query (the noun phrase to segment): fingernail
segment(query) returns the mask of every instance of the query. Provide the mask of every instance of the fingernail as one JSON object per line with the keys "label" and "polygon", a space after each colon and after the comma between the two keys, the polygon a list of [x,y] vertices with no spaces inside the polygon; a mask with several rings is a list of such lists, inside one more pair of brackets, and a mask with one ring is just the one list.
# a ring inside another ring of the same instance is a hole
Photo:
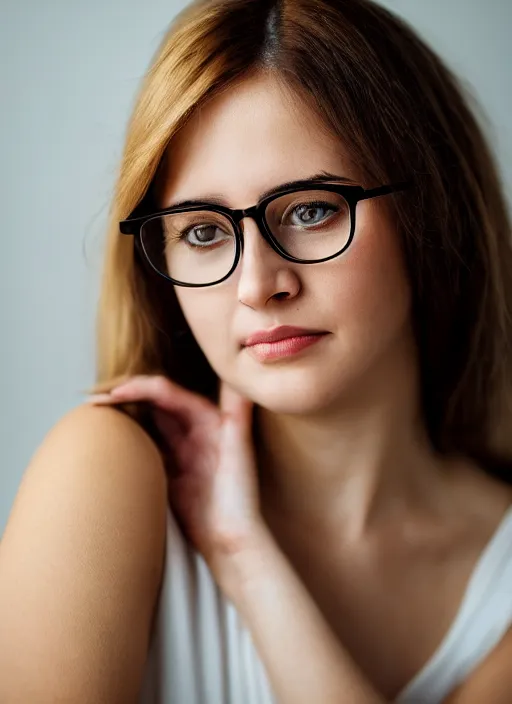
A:
{"label": "fingernail", "polygon": [[122,396],[126,389],[127,385],[126,383],[123,383],[111,389],[110,394],[112,396],[116,396],[120,395]]}

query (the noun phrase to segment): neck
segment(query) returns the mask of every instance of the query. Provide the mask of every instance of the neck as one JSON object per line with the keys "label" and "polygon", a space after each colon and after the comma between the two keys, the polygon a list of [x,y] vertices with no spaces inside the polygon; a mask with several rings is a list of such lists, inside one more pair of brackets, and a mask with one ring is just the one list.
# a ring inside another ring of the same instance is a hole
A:
{"label": "neck", "polygon": [[263,515],[309,528],[322,528],[329,524],[342,525],[345,536],[359,537],[375,522],[402,515],[407,511],[428,503],[434,507],[442,494],[442,476],[440,463],[428,441],[421,417],[416,364],[411,361],[412,354],[397,355],[395,349],[379,368],[367,374],[363,385],[358,384],[357,393],[347,394],[334,407],[309,415],[279,415],[262,408],[257,408],[256,423],[261,505]]}

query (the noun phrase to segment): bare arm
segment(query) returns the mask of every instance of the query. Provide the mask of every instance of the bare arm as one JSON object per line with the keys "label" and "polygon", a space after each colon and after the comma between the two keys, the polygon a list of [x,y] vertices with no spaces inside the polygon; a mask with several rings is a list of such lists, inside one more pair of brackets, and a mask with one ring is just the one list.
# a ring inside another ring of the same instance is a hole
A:
{"label": "bare arm", "polygon": [[512,627],[488,656],[471,674],[466,681],[459,686],[448,698],[444,700],[443,704],[498,704],[509,704],[512,700]]}
{"label": "bare arm", "polygon": [[266,667],[270,681],[280,704],[309,704],[316,701],[325,704],[385,704],[383,700],[360,671],[346,650],[340,645],[311,597],[269,532],[263,529],[252,547],[226,557],[224,569],[227,592],[250,630],[257,649]]}
{"label": "bare arm", "polygon": [[[385,700],[373,689],[370,683],[335,637],[313,600],[269,532],[264,527],[251,546],[223,557],[222,579],[226,593],[236,606],[250,631],[280,704],[307,704],[318,701],[324,704],[384,704]],[[480,666],[453,692],[444,700],[443,704],[508,704],[512,701],[512,627],[499,644]]]}
{"label": "bare arm", "polygon": [[65,702],[69,704],[124,704],[136,701],[141,683],[149,641],[151,620],[162,574],[167,500],[165,474],[160,457],[149,436],[132,420],[115,409],[82,406],[67,414],[51,431],[33,457],[23,479],[0,548],[0,701],[4,704]]}

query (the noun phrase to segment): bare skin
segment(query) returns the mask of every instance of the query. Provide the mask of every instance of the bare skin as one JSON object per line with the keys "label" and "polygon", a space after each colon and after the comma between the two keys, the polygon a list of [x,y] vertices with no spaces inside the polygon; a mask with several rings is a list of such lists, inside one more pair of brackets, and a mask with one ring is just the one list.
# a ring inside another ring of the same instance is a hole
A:
{"label": "bare skin", "polygon": [[[219,376],[259,405],[259,471],[262,512],[271,531],[338,636],[378,689],[389,697],[395,695],[423,665],[436,648],[453,619],[472,568],[512,498],[511,488],[490,478],[462,458],[448,461],[435,455],[424,434],[419,411],[416,357],[410,329],[410,294],[403,262],[384,198],[358,209],[357,237],[346,255],[320,266],[303,267],[285,262],[262,241],[253,220],[244,221],[246,245],[243,260],[228,282],[208,290],[175,289],[193,333]],[[182,199],[219,195],[232,207],[248,207],[264,188],[324,170],[358,178],[357,171],[340,153],[340,145],[324,132],[315,116],[292,100],[267,77],[258,76],[214,100],[177,136],[161,187],[162,208]],[[274,324],[297,324],[331,330],[331,345],[289,364],[257,364],[235,344],[240,335]]]}
{"label": "bare skin", "polygon": [[338,638],[342,642],[376,689],[392,701],[431,657],[447,632],[457,612],[472,569],[506,509],[512,502],[512,491],[501,483],[487,477],[479,469],[463,464],[458,469],[453,468],[453,478],[446,488],[446,497],[452,500],[452,511],[430,515],[413,514],[408,520],[392,521],[375,533],[355,542],[347,541],[341,529],[317,522],[313,525],[288,521],[286,517],[267,514],[266,519],[281,548],[292,564]]}

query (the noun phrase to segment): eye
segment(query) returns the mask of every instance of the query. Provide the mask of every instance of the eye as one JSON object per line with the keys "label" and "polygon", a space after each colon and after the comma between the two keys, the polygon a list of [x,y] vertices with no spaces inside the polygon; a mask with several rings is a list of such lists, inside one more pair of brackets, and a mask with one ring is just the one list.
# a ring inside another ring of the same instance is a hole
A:
{"label": "eye", "polygon": [[319,202],[313,202],[301,204],[294,207],[290,214],[291,225],[300,226],[317,225],[324,221],[338,210],[330,203],[318,201]]}
{"label": "eye", "polygon": [[231,238],[231,236],[216,225],[214,224],[205,224],[201,225],[197,225],[182,231],[180,239],[190,246],[193,247],[209,247],[213,245],[219,244],[224,241]]}

